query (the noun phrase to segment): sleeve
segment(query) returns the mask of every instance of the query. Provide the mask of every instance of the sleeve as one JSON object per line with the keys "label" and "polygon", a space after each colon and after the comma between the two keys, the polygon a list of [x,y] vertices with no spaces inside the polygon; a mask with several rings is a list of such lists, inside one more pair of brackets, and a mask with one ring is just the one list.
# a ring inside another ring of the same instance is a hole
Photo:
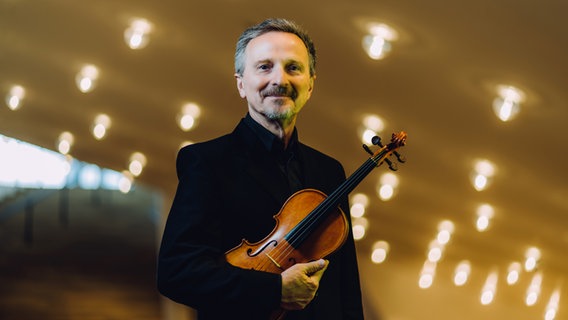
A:
{"label": "sleeve", "polygon": [[279,306],[281,297],[281,275],[244,269],[233,266],[226,262],[224,252],[219,243],[222,231],[223,216],[222,195],[219,195],[218,179],[215,179],[215,164],[205,158],[193,148],[183,148],[177,158],[178,186],[166,224],[158,257],[157,276],[158,291],[165,296],[175,301],[200,310],[220,308],[241,308],[268,313]]}

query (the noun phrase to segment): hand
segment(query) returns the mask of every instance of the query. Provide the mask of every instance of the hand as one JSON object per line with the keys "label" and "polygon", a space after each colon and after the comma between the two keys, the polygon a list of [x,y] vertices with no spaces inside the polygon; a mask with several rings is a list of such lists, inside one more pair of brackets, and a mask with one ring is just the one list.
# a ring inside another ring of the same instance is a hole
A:
{"label": "hand", "polygon": [[319,283],[323,274],[327,268],[329,261],[321,259],[319,260],[307,263],[298,263],[286,270],[281,274],[282,280],[282,289],[281,308],[289,310],[300,310],[305,308],[313,299],[319,287]]}

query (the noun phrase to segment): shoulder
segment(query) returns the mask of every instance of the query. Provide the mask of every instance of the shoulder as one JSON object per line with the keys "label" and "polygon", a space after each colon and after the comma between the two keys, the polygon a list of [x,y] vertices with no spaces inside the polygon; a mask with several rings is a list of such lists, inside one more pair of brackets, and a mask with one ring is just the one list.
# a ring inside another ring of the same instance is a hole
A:
{"label": "shoulder", "polygon": [[341,163],[336,159],[324,153],[305,144],[300,143],[301,152],[307,161],[314,161],[323,165],[337,168],[343,171],[343,167]]}
{"label": "shoulder", "polygon": [[234,147],[234,139],[230,133],[214,139],[185,146],[178,151],[176,162],[176,166],[179,177],[189,168],[195,169],[198,168],[204,168],[215,165],[223,161],[227,158],[227,155],[231,154]]}

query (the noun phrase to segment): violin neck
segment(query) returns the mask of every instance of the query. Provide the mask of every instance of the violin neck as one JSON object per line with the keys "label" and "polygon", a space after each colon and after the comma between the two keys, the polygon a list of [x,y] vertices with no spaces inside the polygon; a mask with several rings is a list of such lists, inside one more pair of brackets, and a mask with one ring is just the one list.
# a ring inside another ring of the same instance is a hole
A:
{"label": "violin neck", "polygon": [[284,237],[293,247],[298,248],[303,242],[321,223],[326,217],[329,212],[338,207],[340,203],[377,165],[377,161],[374,156],[366,161],[332,193],[311,212],[295,227]]}

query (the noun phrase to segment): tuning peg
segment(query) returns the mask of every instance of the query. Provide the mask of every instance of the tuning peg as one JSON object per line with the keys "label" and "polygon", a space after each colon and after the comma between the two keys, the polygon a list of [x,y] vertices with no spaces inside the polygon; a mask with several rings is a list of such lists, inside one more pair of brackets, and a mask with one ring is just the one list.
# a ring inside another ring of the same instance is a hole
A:
{"label": "tuning peg", "polygon": [[396,151],[393,152],[393,153],[396,157],[399,162],[404,163],[406,162],[406,158],[407,157],[403,156]]}
{"label": "tuning peg", "polygon": [[378,136],[373,136],[371,140],[372,144],[380,147],[384,147],[383,146],[381,142],[381,138]]}
{"label": "tuning peg", "polygon": [[[376,145],[382,148],[384,146],[381,141],[381,138],[378,136],[374,136],[371,140],[371,143],[372,141],[373,145]],[[393,152],[399,162],[404,163],[406,162],[406,158],[396,151]],[[390,163],[389,166],[390,167],[391,167]],[[396,170],[395,168],[393,171]],[[367,148],[366,151],[368,148],[367,146]]]}
{"label": "tuning peg", "polygon": [[398,169],[398,168],[397,164],[392,162],[390,159],[386,158],[384,160],[387,164],[388,165],[390,170],[395,171],[399,170]]}
{"label": "tuning peg", "polygon": [[362,145],[362,146],[365,151],[371,155],[373,155],[374,154],[370,148],[365,144]]}

